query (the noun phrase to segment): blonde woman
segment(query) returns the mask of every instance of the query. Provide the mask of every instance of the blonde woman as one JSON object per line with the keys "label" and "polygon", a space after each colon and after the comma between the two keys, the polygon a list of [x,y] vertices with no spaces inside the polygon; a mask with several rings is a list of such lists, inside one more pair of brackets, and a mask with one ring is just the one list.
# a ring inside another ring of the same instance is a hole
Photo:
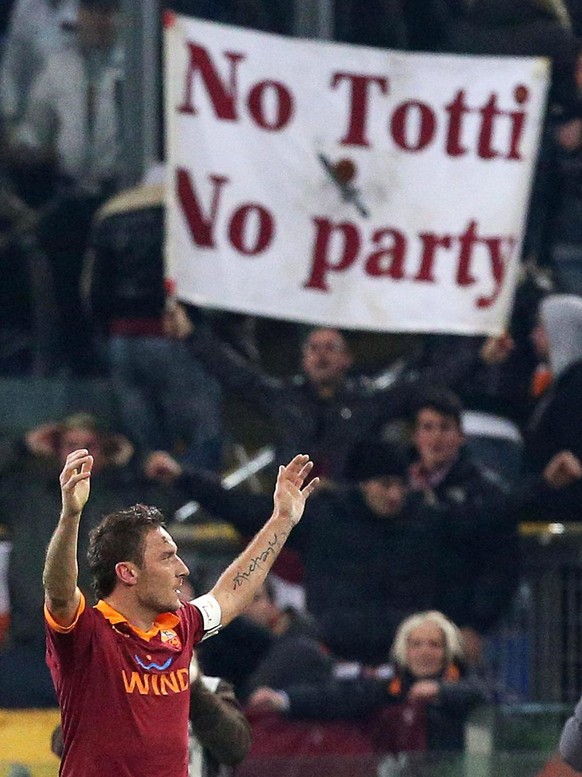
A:
{"label": "blonde woman", "polygon": [[321,684],[297,685],[276,691],[270,688],[258,688],[249,699],[249,707],[273,709],[283,712],[290,718],[331,719],[363,719],[378,713],[381,709],[394,704],[426,706],[426,749],[431,750],[461,750],[464,742],[464,724],[468,714],[475,706],[486,701],[488,696],[481,682],[466,672],[463,661],[462,639],[459,629],[439,611],[427,611],[412,615],[404,620],[398,628],[391,652],[391,664],[374,670],[362,667],[357,675],[348,679],[337,678]]}

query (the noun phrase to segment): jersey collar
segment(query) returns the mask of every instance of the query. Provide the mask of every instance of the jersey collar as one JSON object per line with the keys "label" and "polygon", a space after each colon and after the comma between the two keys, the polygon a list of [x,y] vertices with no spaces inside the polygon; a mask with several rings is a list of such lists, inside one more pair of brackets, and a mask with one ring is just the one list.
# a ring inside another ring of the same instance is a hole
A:
{"label": "jersey collar", "polygon": [[168,612],[160,614],[155,620],[152,628],[147,631],[143,631],[131,624],[125,616],[117,611],[103,600],[99,600],[95,607],[112,625],[123,623],[127,623],[130,628],[139,636],[144,639],[149,640],[154,637],[161,631],[175,628],[180,621],[179,617],[172,613]]}

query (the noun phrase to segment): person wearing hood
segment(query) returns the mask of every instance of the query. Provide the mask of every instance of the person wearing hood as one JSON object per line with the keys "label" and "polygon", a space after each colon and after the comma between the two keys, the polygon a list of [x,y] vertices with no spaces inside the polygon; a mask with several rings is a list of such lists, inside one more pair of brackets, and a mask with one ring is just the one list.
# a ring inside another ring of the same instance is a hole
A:
{"label": "person wearing hood", "polygon": [[44,658],[45,646],[42,575],[47,546],[54,528],[54,516],[60,509],[58,475],[68,454],[81,447],[89,449],[94,457],[91,504],[87,508],[83,530],[79,539],[79,583],[88,600],[92,601],[89,570],[85,562],[89,531],[102,516],[128,503],[143,501],[158,504],[168,515],[184,503],[184,496],[176,491],[148,480],[144,474],[142,458],[124,436],[112,432],[102,420],[88,413],[75,413],[55,423],[43,424],[28,431],[20,438],[4,440],[0,451],[0,515],[12,546],[8,566],[8,584],[10,600],[10,627],[6,647],[0,654],[0,707],[55,707],[56,700]]}
{"label": "person wearing hood", "polygon": [[557,470],[558,477],[553,478],[552,486],[541,489],[537,495],[536,506],[540,520],[561,522],[582,521],[582,411],[579,403],[582,392],[582,298],[576,295],[550,295],[540,305],[540,319],[547,337],[552,382],[535,408],[526,436],[524,456],[527,472],[538,477],[552,467]]}

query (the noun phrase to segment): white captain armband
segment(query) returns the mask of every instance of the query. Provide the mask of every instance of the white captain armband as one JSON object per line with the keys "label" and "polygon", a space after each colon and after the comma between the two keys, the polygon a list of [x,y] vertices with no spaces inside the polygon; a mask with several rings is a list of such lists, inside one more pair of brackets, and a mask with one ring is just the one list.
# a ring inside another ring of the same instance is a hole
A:
{"label": "white captain armband", "polygon": [[205,594],[190,601],[201,612],[205,634],[204,639],[217,633],[222,628],[221,619],[222,614],[220,605],[216,598],[210,594]]}

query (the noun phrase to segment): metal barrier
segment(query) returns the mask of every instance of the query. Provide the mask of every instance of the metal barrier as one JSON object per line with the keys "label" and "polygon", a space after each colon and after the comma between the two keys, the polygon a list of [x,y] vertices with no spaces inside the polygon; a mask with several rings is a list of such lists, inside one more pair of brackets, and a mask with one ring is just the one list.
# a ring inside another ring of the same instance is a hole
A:
{"label": "metal barrier", "polygon": [[488,641],[486,649],[486,660],[491,674],[500,686],[515,692],[519,699],[535,702],[575,704],[582,692],[582,524],[521,524],[521,541],[522,581],[511,612]]}

